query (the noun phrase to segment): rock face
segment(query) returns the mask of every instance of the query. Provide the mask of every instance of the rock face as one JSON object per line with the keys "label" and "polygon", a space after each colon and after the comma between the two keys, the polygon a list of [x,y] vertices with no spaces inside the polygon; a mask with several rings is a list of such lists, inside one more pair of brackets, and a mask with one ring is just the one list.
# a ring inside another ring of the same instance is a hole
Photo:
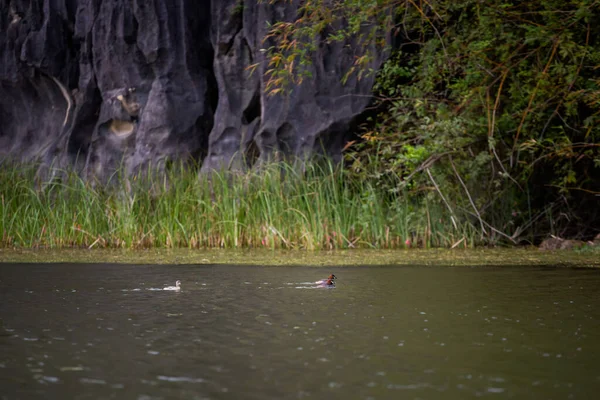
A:
{"label": "rock face", "polygon": [[166,158],[196,157],[206,143],[212,125],[215,93],[212,69],[212,47],[209,36],[210,18],[210,4],[197,1],[175,0],[154,1],[47,0],[13,0],[0,2],[0,136],[2,157],[10,156],[24,160],[38,159],[63,165],[74,164],[89,173],[104,177],[123,162],[129,171],[145,163],[159,163]]}
{"label": "rock face", "polygon": [[[259,161],[291,156],[303,157],[322,153],[339,158],[350,125],[368,104],[373,78],[351,78],[343,85],[340,80],[355,56],[351,45],[322,45],[314,54],[311,78],[285,95],[266,96],[265,91],[265,54],[259,50],[270,45],[264,41],[268,22],[296,19],[299,2],[267,2],[232,0],[0,0],[0,159],[40,160],[47,165],[74,166],[87,174],[104,178],[121,165],[130,173],[147,165],[163,165],[165,160],[192,159],[201,163],[204,171],[220,168],[246,168]],[[247,68],[257,63],[258,67],[252,74]],[[371,65],[377,69],[382,56]]]}

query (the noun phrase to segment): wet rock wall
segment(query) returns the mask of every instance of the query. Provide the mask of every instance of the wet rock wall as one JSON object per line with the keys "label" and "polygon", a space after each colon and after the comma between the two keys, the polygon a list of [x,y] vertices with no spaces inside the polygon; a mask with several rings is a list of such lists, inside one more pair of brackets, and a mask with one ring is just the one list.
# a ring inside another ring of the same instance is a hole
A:
{"label": "wet rock wall", "polygon": [[[129,173],[148,165],[161,166],[167,160],[195,160],[207,171],[220,168],[248,168],[259,162],[287,157],[301,159],[317,154],[339,157],[352,123],[368,104],[373,78],[351,78],[343,85],[341,79],[356,56],[351,44],[320,45],[310,66],[312,77],[285,94],[269,96],[265,93],[266,55],[261,50],[270,44],[264,41],[268,22],[297,19],[298,1],[270,2],[227,0],[0,0],[0,159],[37,160],[47,165],[74,166],[86,174],[103,177],[124,166]],[[247,67],[257,63],[258,67],[252,74]],[[373,60],[373,67],[377,67],[382,60]]]}

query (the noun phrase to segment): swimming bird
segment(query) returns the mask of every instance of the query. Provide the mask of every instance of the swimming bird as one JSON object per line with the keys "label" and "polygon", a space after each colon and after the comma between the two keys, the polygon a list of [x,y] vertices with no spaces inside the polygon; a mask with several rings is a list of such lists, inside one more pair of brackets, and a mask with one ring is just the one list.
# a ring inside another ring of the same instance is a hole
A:
{"label": "swimming bird", "polygon": [[181,283],[178,279],[176,282],[176,286],[168,286],[164,288],[163,289],[163,290],[172,291],[180,291],[181,289]]}
{"label": "swimming bird", "polygon": [[334,280],[338,278],[333,274],[330,274],[328,278],[326,279],[320,280],[315,282],[317,285],[326,287],[329,286],[333,286],[335,285],[335,281]]}

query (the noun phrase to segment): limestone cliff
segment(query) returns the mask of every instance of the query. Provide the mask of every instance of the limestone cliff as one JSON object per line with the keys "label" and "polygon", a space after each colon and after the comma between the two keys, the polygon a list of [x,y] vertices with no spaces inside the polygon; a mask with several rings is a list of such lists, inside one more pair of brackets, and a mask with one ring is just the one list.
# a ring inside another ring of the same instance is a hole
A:
{"label": "limestone cliff", "polygon": [[[224,0],[0,0],[0,159],[39,160],[61,166],[73,165],[85,173],[103,177],[123,163],[129,173],[146,164],[160,165],[165,159],[195,159],[205,171],[216,168],[245,168],[257,161],[272,159],[276,155],[304,157],[323,152],[335,158],[340,155],[350,124],[366,107],[373,82],[372,76],[359,80],[352,76],[343,86],[341,79],[354,57],[352,47],[344,44],[322,45],[314,55],[311,78],[285,95],[267,96],[264,92],[265,53],[259,50],[268,45],[264,40],[268,22],[295,19],[299,1],[283,2]],[[260,65],[253,74],[246,68],[256,63]],[[377,67],[381,60],[375,60],[373,66]]]}

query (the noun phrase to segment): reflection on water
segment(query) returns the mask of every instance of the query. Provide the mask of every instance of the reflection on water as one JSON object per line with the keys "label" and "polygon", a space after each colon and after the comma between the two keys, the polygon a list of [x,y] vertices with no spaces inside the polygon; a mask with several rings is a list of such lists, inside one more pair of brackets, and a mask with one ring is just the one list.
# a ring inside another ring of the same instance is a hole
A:
{"label": "reflection on water", "polygon": [[[475,397],[530,398],[588,398],[600,388],[600,334],[597,298],[600,287],[600,271],[563,269],[402,267],[342,268],[320,269],[300,267],[64,265],[0,265],[0,398],[122,398],[145,399],[174,398],[222,399],[344,398],[361,399],[432,398],[459,399]],[[315,282],[333,272],[338,278],[335,288],[319,288]],[[164,291],[178,279],[182,282],[180,291]]]}

